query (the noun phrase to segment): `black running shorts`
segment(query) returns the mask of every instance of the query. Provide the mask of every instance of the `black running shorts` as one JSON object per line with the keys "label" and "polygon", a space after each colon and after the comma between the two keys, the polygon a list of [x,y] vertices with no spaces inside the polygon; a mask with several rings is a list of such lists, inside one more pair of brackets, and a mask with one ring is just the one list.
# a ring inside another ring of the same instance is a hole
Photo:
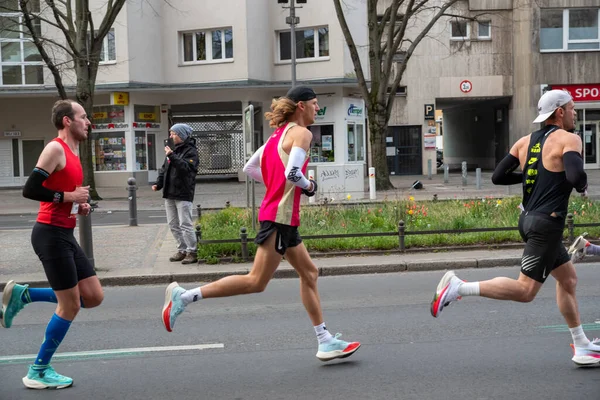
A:
{"label": "black running shorts", "polygon": [[523,254],[521,272],[525,275],[538,282],[543,283],[554,269],[568,262],[570,258],[566,249],[562,242],[565,223],[565,219],[553,217],[542,213],[530,212],[522,212],[519,219],[519,232],[526,244]]}
{"label": "black running shorts", "polygon": [[297,227],[288,225],[280,224],[270,221],[260,221],[260,229],[256,236],[254,242],[259,245],[265,242],[270,237],[273,232],[277,233],[275,244],[275,249],[279,254],[284,255],[287,248],[298,246],[302,241],[298,231]]}
{"label": "black running shorts", "polygon": [[34,250],[42,263],[48,280],[51,287],[54,291],[70,289],[76,286],[79,281],[96,275],[95,271],[87,257],[79,245],[74,237],[74,229],[64,228],[42,223],[36,222],[33,228],[31,239]]}

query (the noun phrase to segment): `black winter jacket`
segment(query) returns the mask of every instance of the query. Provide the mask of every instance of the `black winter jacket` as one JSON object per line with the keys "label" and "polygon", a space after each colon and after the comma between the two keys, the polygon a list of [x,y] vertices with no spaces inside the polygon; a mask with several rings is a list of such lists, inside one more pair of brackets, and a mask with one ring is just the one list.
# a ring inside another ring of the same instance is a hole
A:
{"label": "black winter jacket", "polygon": [[163,198],[172,200],[193,201],[195,189],[197,171],[199,162],[195,139],[191,136],[183,142],[175,146],[172,153],[166,157],[162,167],[161,167],[155,184],[158,190],[163,190]]}

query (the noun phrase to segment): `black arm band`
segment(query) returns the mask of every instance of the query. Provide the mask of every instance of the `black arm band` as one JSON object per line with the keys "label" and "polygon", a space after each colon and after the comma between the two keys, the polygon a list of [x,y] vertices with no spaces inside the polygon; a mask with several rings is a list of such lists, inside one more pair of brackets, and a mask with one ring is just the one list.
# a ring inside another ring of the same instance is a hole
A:
{"label": "black arm band", "polygon": [[522,183],[522,172],[513,172],[520,164],[519,159],[511,154],[508,154],[498,165],[494,171],[492,178],[492,182],[497,185],[509,185]]}
{"label": "black arm band", "polygon": [[57,192],[49,189],[43,186],[43,182],[51,175],[45,170],[35,167],[27,180],[23,190],[23,196],[30,199],[43,202],[48,202],[59,203],[64,201],[64,192]]}
{"label": "black arm band", "polygon": [[566,179],[572,184],[576,191],[582,193],[587,189],[587,175],[584,169],[584,165],[583,160],[580,153],[574,151],[570,151],[563,154],[563,159],[566,176]]}

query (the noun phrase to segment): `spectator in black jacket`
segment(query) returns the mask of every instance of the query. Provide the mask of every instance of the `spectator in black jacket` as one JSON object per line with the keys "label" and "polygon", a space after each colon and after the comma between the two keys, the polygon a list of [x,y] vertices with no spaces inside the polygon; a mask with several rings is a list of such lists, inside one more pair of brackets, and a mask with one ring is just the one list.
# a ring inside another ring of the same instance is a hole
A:
{"label": "spectator in black jacket", "polygon": [[182,264],[191,264],[197,262],[197,244],[192,216],[192,203],[194,196],[198,162],[198,156],[195,139],[191,136],[193,131],[191,127],[185,124],[174,124],[170,130],[170,138],[174,146],[172,150],[169,144],[165,146],[166,158],[159,172],[157,180],[151,188],[155,191],[162,189],[164,198],[168,223],[172,233],[178,243],[178,251],[169,260],[173,262],[182,262]]}

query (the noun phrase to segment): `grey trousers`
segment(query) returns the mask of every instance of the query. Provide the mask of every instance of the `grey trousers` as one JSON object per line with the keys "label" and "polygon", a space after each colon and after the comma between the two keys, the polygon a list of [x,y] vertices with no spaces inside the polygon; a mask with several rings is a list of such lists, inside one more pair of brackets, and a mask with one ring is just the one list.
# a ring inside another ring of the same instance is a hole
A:
{"label": "grey trousers", "polygon": [[165,203],[167,220],[171,231],[177,243],[179,251],[183,253],[195,253],[197,249],[197,243],[192,216],[192,202],[166,199]]}

